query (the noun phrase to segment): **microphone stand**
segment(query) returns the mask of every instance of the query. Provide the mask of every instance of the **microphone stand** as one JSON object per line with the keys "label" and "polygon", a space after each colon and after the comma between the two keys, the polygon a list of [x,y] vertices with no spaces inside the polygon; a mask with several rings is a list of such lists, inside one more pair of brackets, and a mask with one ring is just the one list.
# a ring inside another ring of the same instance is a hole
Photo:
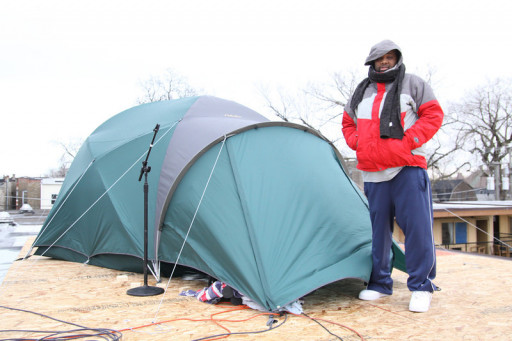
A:
{"label": "microphone stand", "polygon": [[159,130],[159,124],[157,124],[153,131],[154,133],[146,158],[142,163],[142,166],[139,178],[139,182],[141,181],[143,174],[145,179],[143,188],[144,194],[144,259],[143,261],[144,285],[139,287],[132,288],[127,291],[127,294],[133,296],[150,296],[162,294],[164,291],[164,289],[159,287],[153,286],[148,286],[148,270],[148,250],[147,252],[148,244],[148,183],[147,179],[148,175],[152,168],[147,165],[149,156],[156,136]]}

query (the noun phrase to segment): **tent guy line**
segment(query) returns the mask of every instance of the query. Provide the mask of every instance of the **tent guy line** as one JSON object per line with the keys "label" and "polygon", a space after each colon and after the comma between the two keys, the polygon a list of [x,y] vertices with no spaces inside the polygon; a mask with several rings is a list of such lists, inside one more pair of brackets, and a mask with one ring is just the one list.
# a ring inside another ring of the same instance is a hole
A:
{"label": "tent guy line", "polygon": [[446,211],[454,216],[458,218],[469,225],[474,227],[478,230],[491,237],[495,240],[510,248],[512,248],[512,246],[503,241],[496,237],[492,235],[486,231],[472,223],[458,215],[450,210],[446,208],[442,208]]}
{"label": "tent guy line", "polygon": [[[88,207],[58,238],[48,247],[46,249],[40,256],[44,256],[48,250],[50,250],[71,228],[84,216],[115,186],[136,164],[138,164],[147,153],[147,151],[145,151],[122,175],[117,178],[115,182]],[[63,203],[65,203],[80,181],[87,172],[90,167],[95,161],[97,159],[93,159],[89,164],[69,193],[67,194]],[[60,209],[63,205],[59,205],[59,207],[48,223],[46,225],[42,232],[38,235],[36,239],[32,245],[27,255],[31,252],[36,242],[41,235],[44,231],[50,224],[53,219],[57,214]],[[182,120],[177,120],[172,125],[155,143],[156,146],[160,141],[172,128]],[[88,263],[89,259],[84,263]]]}
{"label": "tent guy line", "polygon": [[[68,192],[63,200],[63,203],[65,203],[78,184],[80,183],[80,181],[87,172],[87,171],[91,166],[94,163],[95,159],[93,159],[89,164],[78,180],[74,185],[69,193]],[[55,213],[55,214],[49,221],[41,232],[43,233],[51,224],[51,223],[62,207],[63,206],[59,206]],[[24,260],[29,256],[33,249],[33,245],[39,240],[37,239],[41,236],[40,232],[36,238],[29,249],[27,253],[23,259]],[[63,233],[64,235],[67,231]]]}
{"label": "tent guy line", "polygon": [[[152,173],[156,180],[150,183],[149,220],[156,222],[149,235],[151,260],[159,276],[176,277],[181,267],[193,269],[224,283],[269,311],[278,311],[318,288],[345,278],[368,280],[371,269],[371,230],[367,202],[346,173],[339,152],[327,139],[313,129],[289,122],[273,122],[249,108],[234,102],[211,96],[200,96],[140,105],[115,115],[98,127],[87,139],[75,158],[47,221],[51,223],[33,244],[36,255],[137,273],[146,268],[142,265],[143,237],[140,232],[140,222],[143,212],[139,198],[140,184],[129,179],[140,176],[135,166],[119,180],[120,166],[133,162],[134,155],[147,151],[147,137],[157,121],[166,128],[174,122],[176,126],[159,139],[159,144],[151,153]],[[403,251],[394,246],[394,265],[399,269],[405,268]],[[96,160],[84,176],[83,172],[92,159]],[[67,195],[81,176],[80,182],[71,195]]]}
{"label": "tent guy line", "polygon": [[[225,134],[223,139],[222,144],[216,158],[209,176],[201,196],[192,219],[181,247],[169,278],[164,292],[158,306],[152,323],[155,323],[163,301],[175,271],[177,265],[187,241],[189,235],[193,225],[207,189],[213,174],[222,151],[224,150],[224,146],[227,138]],[[158,259],[155,261],[158,262]]]}

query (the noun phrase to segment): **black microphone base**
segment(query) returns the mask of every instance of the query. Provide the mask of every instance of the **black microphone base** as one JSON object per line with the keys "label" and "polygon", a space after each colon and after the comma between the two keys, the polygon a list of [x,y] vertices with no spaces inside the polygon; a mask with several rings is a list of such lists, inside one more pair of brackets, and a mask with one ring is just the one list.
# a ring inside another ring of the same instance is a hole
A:
{"label": "black microphone base", "polygon": [[159,287],[151,286],[144,285],[139,287],[132,288],[127,291],[127,294],[133,296],[152,296],[162,294],[164,291],[164,289]]}

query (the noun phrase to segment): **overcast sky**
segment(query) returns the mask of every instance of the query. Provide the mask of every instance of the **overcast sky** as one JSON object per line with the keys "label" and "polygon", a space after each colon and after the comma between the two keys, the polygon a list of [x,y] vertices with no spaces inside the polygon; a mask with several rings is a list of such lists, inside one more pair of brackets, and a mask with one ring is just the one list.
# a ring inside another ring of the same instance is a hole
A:
{"label": "overcast sky", "polygon": [[0,0],[0,175],[41,176],[59,165],[59,158],[64,151],[56,143],[86,138],[95,128],[112,116],[135,105],[142,92],[140,82],[171,68],[186,78],[192,86],[203,89],[209,94],[238,102],[264,114],[263,101],[257,90],[261,84],[303,87],[306,82],[325,79],[333,72],[364,69],[363,62],[373,44],[384,39],[392,39],[401,46],[408,71],[419,70],[429,65],[435,68],[439,86],[435,90],[442,104],[459,98],[468,90],[497,77],[511,77],[510,57],[512,53],[511,1],[453,1],[372,1],[314,0],[310,1],[174,0],[161,1],[99,0]]}

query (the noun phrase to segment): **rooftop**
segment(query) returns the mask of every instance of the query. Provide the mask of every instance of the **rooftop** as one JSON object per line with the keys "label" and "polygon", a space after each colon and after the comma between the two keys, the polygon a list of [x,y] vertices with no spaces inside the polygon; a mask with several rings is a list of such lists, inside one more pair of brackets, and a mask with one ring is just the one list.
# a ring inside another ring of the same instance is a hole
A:
{"label": "rooftop", "polygon": [[[407,274],[397,270],[393,272],[394,292],[392,296],[371,302],[357,300],[357,294],[365,286],[360,280],[346,279],[321,288],[304,298],[304,311],[308,316],[273,316],[277,321],[271,330],[257,334],[232,334],[228,340],[333,340],[333,336],[311,318],[315,319],[331,332],[345,340],[502,340],[509,337],[512,318],[512,260],[504,258],[438,250],[438,262],[436,283],[442,290],[435,293],[429,312],[420,314],[407,311],[410,294],[406,286]],[[268,329],[269,316],[260,312],[225,304],[209,305],[188,297],[179,296],[179,292],[188,289],[199,290],[207,284],[198,280],[190,281],[174,278],[170,281],[166,293],[160,296],[136,297],[127,295],[126,290],[143,284],[143,275],[51,259],[45,257],[33,256],[26,260],[14,262],[0,287],[0,306],[27,310],[92,328],[107,328],[121,331],[125,340],[192,340],[232,332],[254,332]],[[68,330],[77,328],[25,312],[1,308],[0,330]],[[12,332],[0,334],[5,338],[42,336],[31,333]],[[24,255],[29,248],[30,239],[19,255]],[[165,278],[158,286],[166,287],[169,279]],[[148,285],[156,285],[151,276]]]}
{"label": "rooftop", "polygon": [[473,209],[477,208],[481,209],[506,208],[512,208],[512,201],[449,201],[451,202],[434,203],[433,206],[434,210],[445,209],[443,208],[460,209]]}
{"label": "rooftop", "polygon": [[64,178],[43,178],[41,181],[42,184],[49,185],[62,185],[64,181]]}
{"label": "rooftop", "polygon": [[512,215],[512,201],[463,201],[459,202],[451,201],[450,202],[438,203],[433,203],[434,218],[450,217],[455,216],[472,216],[495,215]]}

